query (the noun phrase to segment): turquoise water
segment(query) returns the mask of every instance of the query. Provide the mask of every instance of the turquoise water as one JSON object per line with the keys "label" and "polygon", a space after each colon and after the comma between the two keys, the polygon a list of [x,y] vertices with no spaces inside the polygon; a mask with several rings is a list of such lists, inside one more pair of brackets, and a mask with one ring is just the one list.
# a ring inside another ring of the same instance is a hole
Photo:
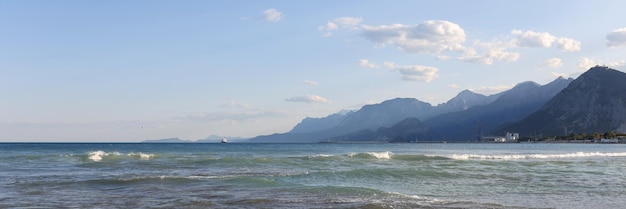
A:
{"label": "turquoise water", "polygon": [[72,144],[45,143],[41,144],[8,143],[0,144],[0,208],[622,208],[626,203],[626,146],[619,144],[335,144],[109,144],[104,143]]}

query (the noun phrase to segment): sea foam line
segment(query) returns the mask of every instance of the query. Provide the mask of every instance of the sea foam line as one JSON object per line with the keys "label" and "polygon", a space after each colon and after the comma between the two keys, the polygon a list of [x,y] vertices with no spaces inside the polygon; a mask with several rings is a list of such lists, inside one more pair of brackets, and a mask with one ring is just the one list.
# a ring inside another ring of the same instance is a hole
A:
{"label": "sea foam line", "polygon": [[[97,150],[99,151],[93,151],[88,153],[89,159],[95,162],[99,162],[102,161],[103,157],[112,156],[122,156],[125,154],[123,154],[119,152],[105,152],[101,150]],[[142,160],[148,160],[154,157],[154,154],[148,154],[140,152],[132,152],[130,153],[124,155],[128,156],[133,157],[138,157]]]}
{"label": "sea foam line", "polygon": [[519,154],[497,155],[488,155],[466,154],[454,154],[449,157],[456,160],[508,160],[531,159],[548,159],[571,158],[598,157],[626,157],[626,152],[618,153],[612,153],[590,152],[577,152],[573,153],[553,154]]}

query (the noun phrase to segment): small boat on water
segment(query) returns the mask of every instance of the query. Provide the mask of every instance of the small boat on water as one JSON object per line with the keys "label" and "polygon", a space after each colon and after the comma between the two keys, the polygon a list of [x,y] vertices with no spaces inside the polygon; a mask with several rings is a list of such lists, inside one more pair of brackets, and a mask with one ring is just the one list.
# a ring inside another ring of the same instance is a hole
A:
{"label": "small boat on water", "polygon": [[221,143],[227,143],[228,142],[226,138],[222,138]]}

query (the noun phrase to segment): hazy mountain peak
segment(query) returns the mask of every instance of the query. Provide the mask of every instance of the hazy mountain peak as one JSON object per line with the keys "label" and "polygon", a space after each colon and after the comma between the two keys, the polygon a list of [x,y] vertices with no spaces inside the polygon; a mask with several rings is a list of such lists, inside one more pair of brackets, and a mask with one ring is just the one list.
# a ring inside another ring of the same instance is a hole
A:
{"label": "hazy mountain peak", "polygon": [[512,88],[520,88],[537,87],[541,86],[541,85],[533,81],[524,81],[526,82],[522,82],[517,84]]}
{"label": "hazy mountain peak", "polygon": [[472,91],[468,89],[466,89],[458,93],[456,97],[465,97],[470,96],[483,95]]}
{"label": "hazy mountain peak", "polygon": [[395,99],[386,100],[379,104],[382,105],[388,105],[397,104],[414,103],[427,103],[414,98],[393,98]]}
{"label": "hazy mountain peak", "polygon": [[448,102],[453,101],[463,100],[470,99],[478,97],[485,97],[484,95],[477,93],[474,92],[470,90],[467,89],[460,92],[454,97],[449,100],[448,101]]}

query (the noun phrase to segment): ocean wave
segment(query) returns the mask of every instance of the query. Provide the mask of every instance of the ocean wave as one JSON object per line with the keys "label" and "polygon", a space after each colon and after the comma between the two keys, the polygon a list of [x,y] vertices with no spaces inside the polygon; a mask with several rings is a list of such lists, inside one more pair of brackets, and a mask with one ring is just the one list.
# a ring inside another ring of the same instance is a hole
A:
{"label": "ocean wave", "polygon": [[153,159],[155,155],[154,154],[150,154],[139,152],[132,152],[125,154],[118,152],[107,152],[100,150],[96,151],[92,151],[87,154],[89,160],[93,161],[94,162],[99,162],[103,160],[103,158],[110,157],[121,157],[125,156],[129,157],[136,158],[143,160],[148,160]]}
{"label": "ocean wave", "polygon": [[369,159],[373,159],[371,158],[378,159],[391,159],[394,153],[387,151],[384,152],[373,152],[355,153],[350,153],[346,155],[349,157],[358,158]]}
{"label": "ocean wave", "polygon": [[577,152],[573,153],[551,154],[513,154],[491,155],[467,154],[455,154],[450,156],[451,159],[460,160],[512,160],[535,159],[550,159],[573,158],[600,157],[626,157],[626,152],[616,153],[587,152]]}
{"label": "ocean wave", "polygon": [[395,160],[406,161],[416,161],[439,160],[449,160],[452,158],[441,156],[417,154],[419,155],[407,154],[396,154],[392,152],[388,151],[382,152],[372,152],[350,153],[341,155],[323,154],[318,154],[309,156],[301,157],[302,159],[313,160],[345,160],[346,158],[367,159]]}

